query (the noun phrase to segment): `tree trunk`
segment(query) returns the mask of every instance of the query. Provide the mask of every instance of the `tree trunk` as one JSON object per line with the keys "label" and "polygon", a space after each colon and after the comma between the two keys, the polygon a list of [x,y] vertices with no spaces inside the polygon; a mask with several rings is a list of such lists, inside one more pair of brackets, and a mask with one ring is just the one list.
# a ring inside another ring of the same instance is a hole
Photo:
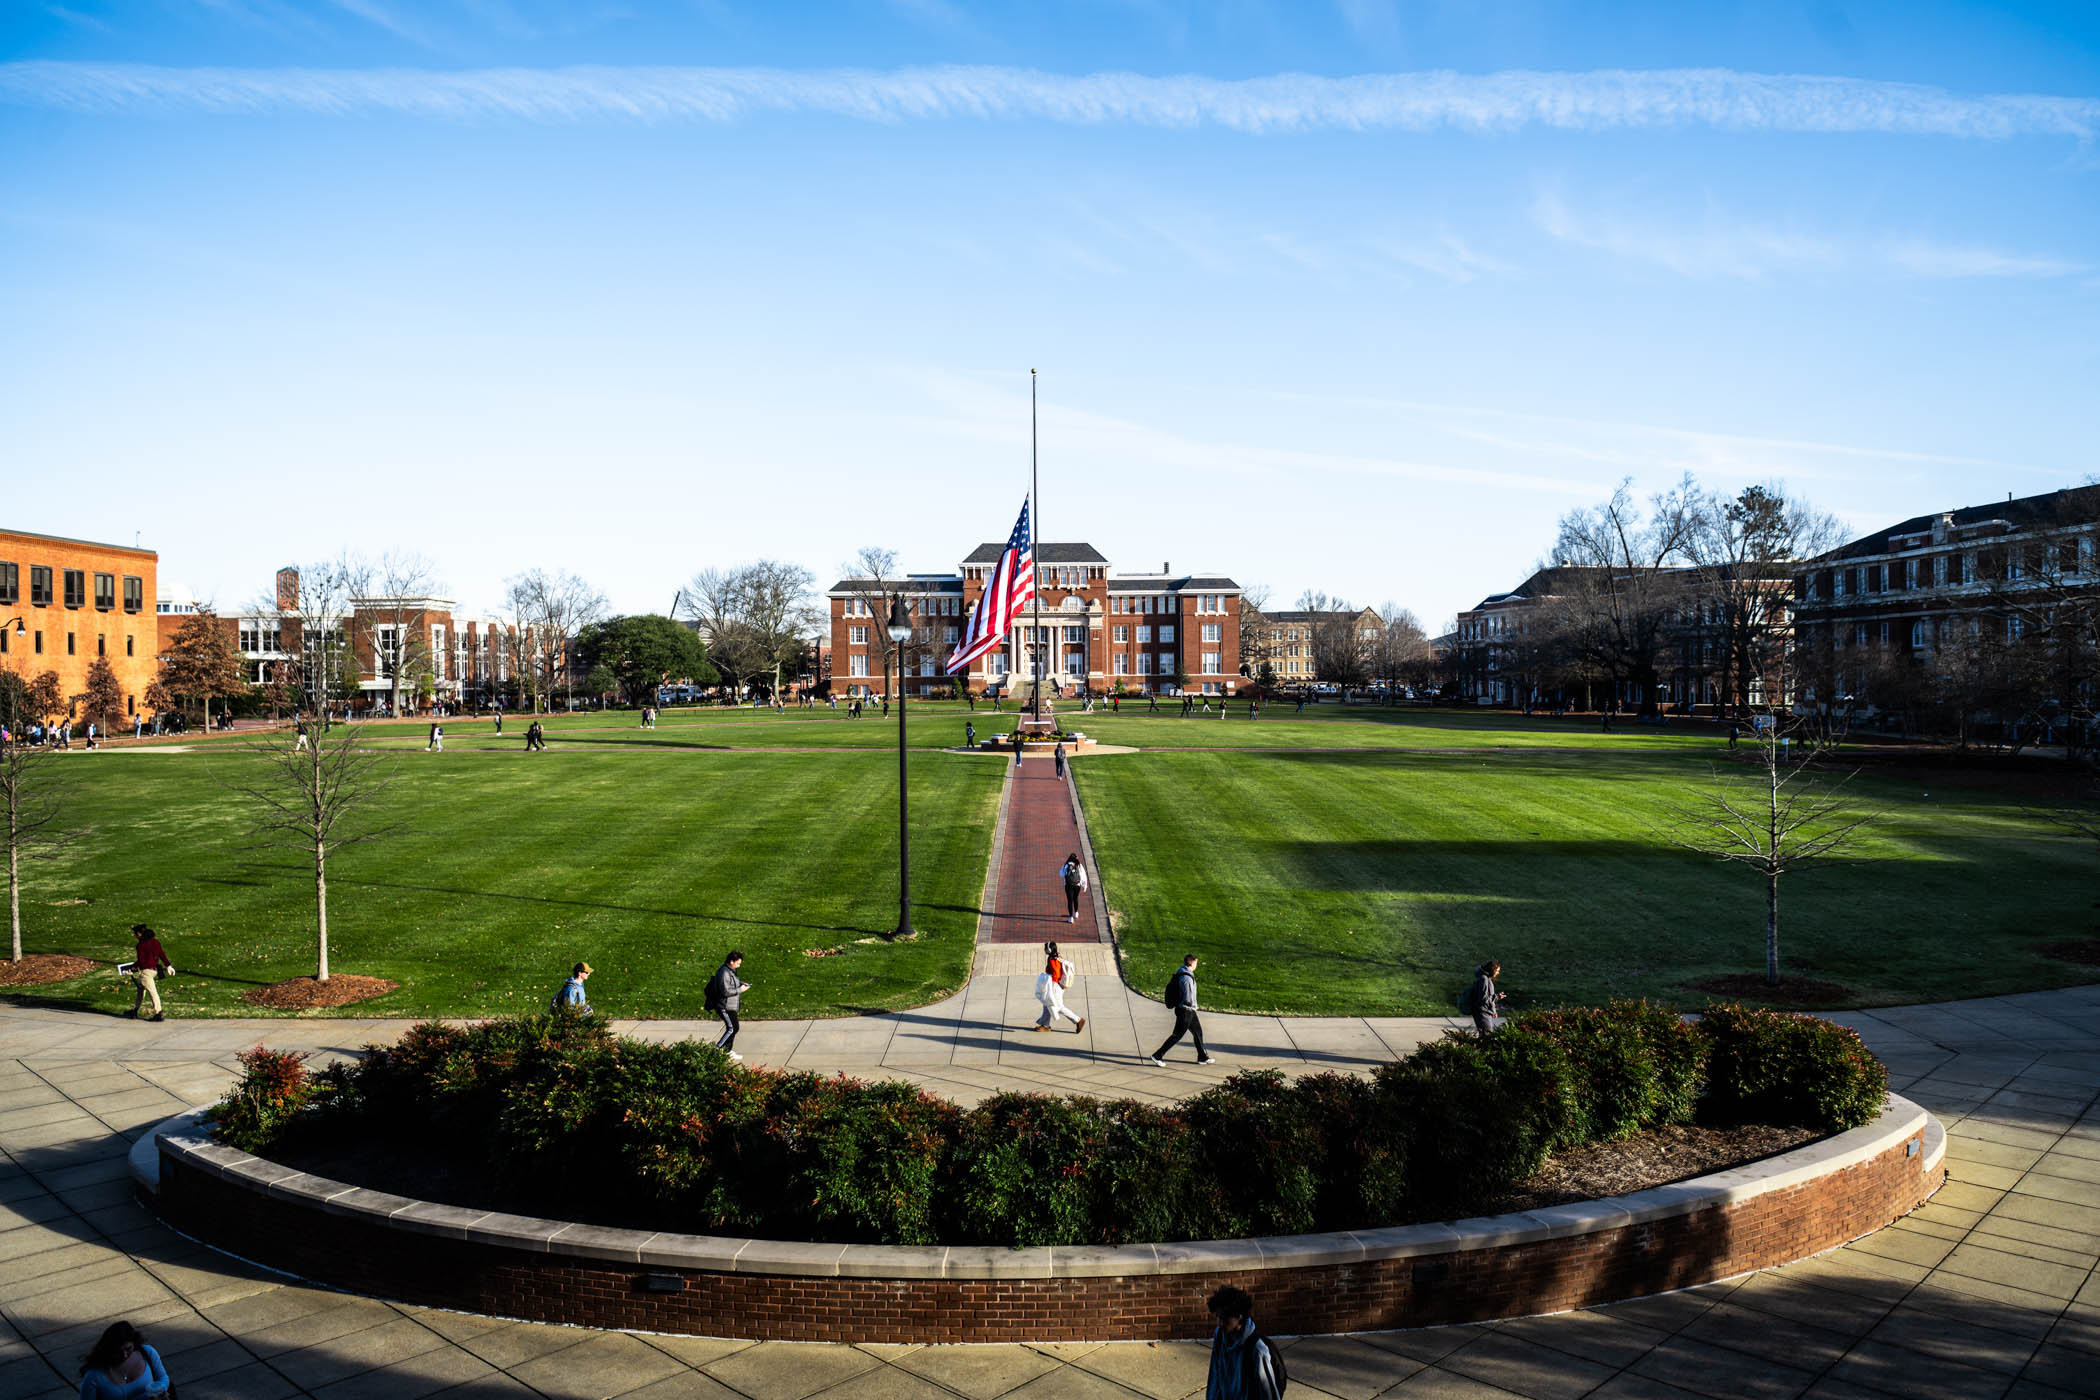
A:
{"label": "tree trunk", "polygon": [[10,962],[20,962],[23,956],[21,920],[19,906],[19,867],[18,860],[19,832],[17,824],[17,800],[15,794],[11,789],[8,795],[9,830],[8,835],[9,903],[11,942]]}
{"label": "tree trunk", "polygon": [[329,954],[327,912],[327,894],[325,870],[326,842],[317,840],[314,848],[318,943],[318,965],[317,980],[325,983],[329,978]]}
{"label": "tree trunk", "polygon": [[1767,914],[1765,983],[1769,986],[1777,986],[1780,980],[1779,969],[1779,872],[1767,871]]}

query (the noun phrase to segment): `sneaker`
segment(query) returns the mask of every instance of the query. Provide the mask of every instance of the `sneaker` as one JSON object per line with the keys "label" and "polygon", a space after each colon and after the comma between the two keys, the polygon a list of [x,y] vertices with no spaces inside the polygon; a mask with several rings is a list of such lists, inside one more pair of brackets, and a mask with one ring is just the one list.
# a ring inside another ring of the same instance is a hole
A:
{"label": "sneaker", "polygon": [[733,1061],[741,1062],[744,1058],[739,1052],[729,1051],[726,1057]]}
{"label": "sneaker", "polygon": [[148,1019],[153,1022],[165,1022],[165,1013],[157,1013]]}
{"label": "sneaker", "polygon": [[1037,1023],[1033,1029],[1037,1032],[1046,1032],[1052,1029],[1048,1023]]}
{"label": "sneaker", "polygon": [[1082,1017],[1075,1023],[1075,1033],[1083,1032],[1086,1024],[1086,1018]]}
{"label": "sneaker", "polygon": [[1214,1057],[1206,1055],[1199,1058],[1197,1062],[1200,1065],[1209,1065],[1215,1062]]}
{"label": "sneaker", "polygon": [[1155,1056],[1147,1057],[1150,1063],[1157,1067],[1165,1068],[1165,1062],[1162,1057]]}

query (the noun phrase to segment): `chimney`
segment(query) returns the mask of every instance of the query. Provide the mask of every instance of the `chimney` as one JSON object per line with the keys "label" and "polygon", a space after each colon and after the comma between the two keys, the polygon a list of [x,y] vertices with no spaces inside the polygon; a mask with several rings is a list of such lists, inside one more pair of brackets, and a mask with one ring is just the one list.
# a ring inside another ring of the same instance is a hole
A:
{"label": "chimney", "polygon": [[1171,573],[1171,566],[1170,561],[1163,561],[1162,572],[1163,575]]}
{"label": "chimney", "polygon": [[276,572],[276,607],[281,612],[297,612],[299,607],[299,590],[300,576],[297,567],[285,567]]}

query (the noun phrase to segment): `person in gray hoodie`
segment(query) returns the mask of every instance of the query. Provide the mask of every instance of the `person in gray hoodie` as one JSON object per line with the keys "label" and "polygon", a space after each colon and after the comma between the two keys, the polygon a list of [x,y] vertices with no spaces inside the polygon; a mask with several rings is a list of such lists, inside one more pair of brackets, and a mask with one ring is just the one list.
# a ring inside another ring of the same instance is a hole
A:
{"label": "person in gray hoodie", "polygon": [[1149,1058],[1153,1064],[1164,1067],[1164,1056],[1186,1035],[1192,1037],[1196,1050],[1198,1064],[1209,1064],[1213,1062],[1205,1049],[1198,1011],[1195,972],[1199,960],[1196,955],[1188,955],[1168,983],[1164,997],[1165,1005],[1176,1014],[1175,1028],[1159,1049]]}
{"label": "person in gray hoodie", "polygon": [[1473,981],[1461,998],[1460,1010],[1471,1016],[1476,1031],[1483,1036],[1489,1034],[1500,1016],[1501,997],[1496,988],[1494,979],[1500,975],[1501,967],[1498,961],[1491,958],[1476,968]]}
{"label": "person in gray hoodie", "polygon": [[741,1061],[743,1057],[732,1048],[740,1026],[740,999],[742,992],[751,989],[751,985],[742,981],[738,972],[744,957],[740,950],[732,950],[710,981],[707,991],[706,1004],[722,1021],[724,1030],[716,1045],[732,1060]]}

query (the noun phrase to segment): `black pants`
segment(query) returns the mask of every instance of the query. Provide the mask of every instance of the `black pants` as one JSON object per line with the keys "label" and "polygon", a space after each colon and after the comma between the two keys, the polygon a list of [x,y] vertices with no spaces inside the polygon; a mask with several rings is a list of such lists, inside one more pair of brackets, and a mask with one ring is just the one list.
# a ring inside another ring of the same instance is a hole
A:
{"label": "black pants", "polygon": [[1174,1030],[1151,1058],[1162,1059],[1186,1035],[1192,1039],[1199,1059],[1207,1058],[1199,1016],[1195,1009],[1178,1006],[1175,1010],[1176,1022]]}
{"label": "black pants", "polygon": [[1074,885],[1066,884],[1064,888],[1067,899],[1068,909],[1068,916],[1076,914],[1078,910],[1082,891]]}
{"label": "black pants", "polygon": [[739,1011],[725,1007],[719,1007],[716,1012],[725,1027],[723,1033],[716,1043],[717,1047],[725,1052],[733,1050],[735,1039],[740,1026]]}

